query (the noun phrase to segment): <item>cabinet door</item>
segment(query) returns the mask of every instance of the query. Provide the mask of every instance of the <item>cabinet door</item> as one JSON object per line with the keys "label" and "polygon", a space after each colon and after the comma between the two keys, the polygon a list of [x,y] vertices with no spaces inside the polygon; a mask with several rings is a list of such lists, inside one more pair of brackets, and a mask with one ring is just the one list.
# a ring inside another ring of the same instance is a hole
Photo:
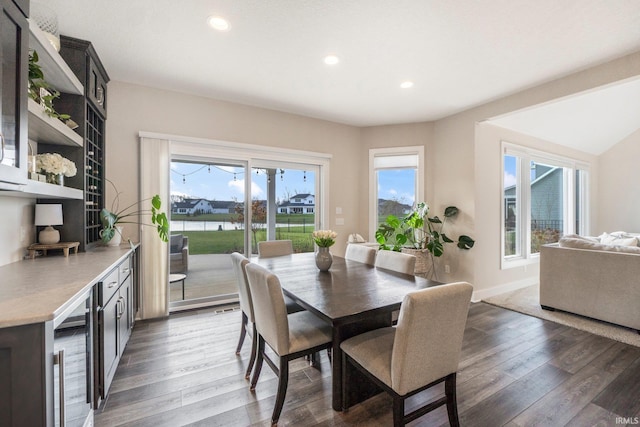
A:
{"label": "cabinet door", "polygon": [[111,298],[111,299],[104,307],[102,311],[102,341],[103,350],[101,363],[104,381],[102,393],[102,399],[106,398],[111,382],[116,371],[119,360],[119,341],[118,320],[120,313],[121,302],[118,293]]}
{"label": "cabinet door", "polygon": [[2,64],[0,71],[0,182],[15,184],[23,184],[27,182],[27,99],[28,63],[28,25],[25,17],[15,4],[9,0],[2,0],[2,13],[0,17],[0,57]]}
{"label": "cabinet door", "polygon": [[131,279],[130,276],[122,283],[119,293],[120,297],[120,310],[118,322],[120,355],[121,357],[128,340],[131,332],[130,325],[130,319],[129,321]]}

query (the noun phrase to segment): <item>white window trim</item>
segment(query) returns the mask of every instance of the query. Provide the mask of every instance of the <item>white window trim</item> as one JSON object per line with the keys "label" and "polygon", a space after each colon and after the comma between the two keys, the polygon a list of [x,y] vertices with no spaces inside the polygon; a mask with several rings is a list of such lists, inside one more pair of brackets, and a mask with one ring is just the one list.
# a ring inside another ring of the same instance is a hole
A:
{"label": "white window trim", "polygon": [[[501,146],[501,192],[500,201],[501,205],[500,226],[500,249],[501,269],[509,269],[539,262],[539,253],[532,254],[530,245],[531,239],[531,189],[529,178],[522,178],[523,171],[526,171],[531,161],[569,169],[564,171],[563,224],[565,228],[564,233],[577,233],[588,234],[590,227],[590,204],[589,197],[590,165],[586,162],[502,141]],[[516,156],[520,159],[517,176],[518,184],[516,188],[516,198],[519,202],[517,206],[517,218],[525,220],[518,224],[520,237],[516,245],[519,255],[505,256],[505,227],[504,168],[504,155]],[[580,210],[582,230],[575,230],[575,204],[567,202],[575,199],[575,173],[578,170],[586,171],[588,175],[581,180],[581,199],[584,205]],[[522,185],[525,181],[528,185]]]}
{"label": "white window trim", "polygon": [[369,240],[375,241],[375,232],[377,229],[377,185],[376,170],[374,166],[374,161],[376,157],[384,157],[406,155],[416,155],[418,158],[418,165],[416,173],[416,201],[424,201],[424,179],[425,175],[424,160],[424,146],[407,146],[403,147],[377,148],[369,150]]}

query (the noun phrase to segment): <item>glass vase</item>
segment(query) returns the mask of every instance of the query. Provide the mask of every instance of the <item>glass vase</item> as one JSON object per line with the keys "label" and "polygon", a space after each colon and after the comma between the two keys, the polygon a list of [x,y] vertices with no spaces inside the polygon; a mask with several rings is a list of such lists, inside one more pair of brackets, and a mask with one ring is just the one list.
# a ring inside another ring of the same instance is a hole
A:
{"label": "glass vase", "polygon": [[328,271],[332,265],[333,259],[332,255],[330,252],[328,247],[319,247],[315,255],[315,260],[317,268],[321,271]]}
{"label": "glass vase", "polygon": [[59,186],[64,186],[64,175],[62,174],[50,173],[46,173],[46,182],[52,184],[61,185]]}

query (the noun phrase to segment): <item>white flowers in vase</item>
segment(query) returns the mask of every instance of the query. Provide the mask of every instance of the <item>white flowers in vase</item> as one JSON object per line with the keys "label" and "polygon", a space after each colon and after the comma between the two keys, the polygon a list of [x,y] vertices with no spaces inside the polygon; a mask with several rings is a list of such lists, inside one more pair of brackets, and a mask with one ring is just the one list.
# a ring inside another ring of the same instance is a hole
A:
{"label": "white flowers in vase", "polygon": [[65,158],[57,153],[46,153],[36,155],[36,169],[47,174],[61,174],[67,177],[72,177],[76,175],[77,169],[73,161]]}

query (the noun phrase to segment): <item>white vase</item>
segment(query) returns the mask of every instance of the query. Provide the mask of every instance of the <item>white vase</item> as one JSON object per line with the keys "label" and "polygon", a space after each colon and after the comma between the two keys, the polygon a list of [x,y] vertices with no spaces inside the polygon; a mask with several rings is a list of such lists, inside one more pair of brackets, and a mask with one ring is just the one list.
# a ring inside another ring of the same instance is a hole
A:
{"label": "white vase", "polygon": [[118,246],[121,244],[122,238],[122,231],[123,227],[121,226],[115,226],[116,231],[113,236],[111,240],[106,244],[109,246]]}
{"label": "white vase", "polygon": [[319,247],[315,255],[315,260],[317,268],[321,271],[328,271],[332,265],[333,259],[328,247]]}

